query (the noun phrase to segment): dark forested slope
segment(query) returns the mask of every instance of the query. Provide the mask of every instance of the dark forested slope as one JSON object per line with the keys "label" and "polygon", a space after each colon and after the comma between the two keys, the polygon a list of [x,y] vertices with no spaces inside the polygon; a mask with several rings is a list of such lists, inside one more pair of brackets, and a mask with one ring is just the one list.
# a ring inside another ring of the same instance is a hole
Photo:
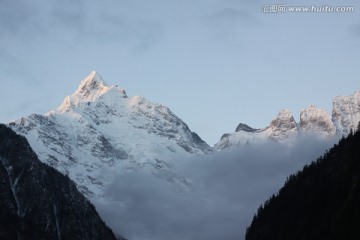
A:
{"label": "dark forested slope", "polygon": [[74,183],[67,177],[42,163],[38,160],[36,155],[32,150],[24,137],[18,135],[4,125],[0,124],[0,239],[4,240],[11,239],[31,240],[35,239],[39,240],[44,239],[49,240],[54,239],[75,240],[84,239],[88,240],[97,239],[102,240],[111,239],[115,239],[113,232],[105,225],[98,215],[94,207],[89,202],[77,189]]}
{"label": "dark forested slope", "polygon": [[326,239],[351,240],[360,239],[360,130],[355,133],[351,133],[347,138],[343,139],[323,156],[311,164],[304,167],[302,171],[289,177],[286,183],[276,196],[272,196],[258,211],[246,233],[246,240],[305,240],[314,239],[319,240]]}

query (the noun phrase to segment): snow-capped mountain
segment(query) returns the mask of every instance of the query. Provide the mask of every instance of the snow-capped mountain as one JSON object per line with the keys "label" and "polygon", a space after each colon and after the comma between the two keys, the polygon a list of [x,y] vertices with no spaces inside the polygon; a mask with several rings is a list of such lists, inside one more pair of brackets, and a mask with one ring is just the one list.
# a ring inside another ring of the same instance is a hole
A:
{"label": "snow-capped mountain", "polygon": [[348,96],[341,96],[333,98],[333,105],[332,120],[336,128],[338,134],[343,135],[347,135],[350,131],[350,129],[355,130],[357,126],[360,119],[360,92],[358,91],[352,95]]}
{"label": "snow-capped mountain", "polygon": [[335,97],[333,101],[333,107],[332,116],[325,110],[316,107],[312,105],[302,110],[300,114],[300,120],[299,124],[295,121],[293,116],[289,110],[281,110],[277,116],[271,122],[269,126],[262,129],[254,129],[245,124],[241,123],[239,124],[234,133],[228,133],[223,135],[219,142],[215,144],[214,149],[219,150],[251,143],[260,143],[268,141],[287,142],[292,142],[298,134],[312,134],[322,138],[337,137],[345,136],[349,134],[351,130],[355,131],[360,120],[360,92],[356,92],[350,96],[343,96]]}
{"label": "snow-capped mountain", "polygon": [[101,196],[103,188],[112,181],[112,177],[124,171],[133,171],[144,170],[172,182],[186,185],[186,180],[171,171],[171,163],[175,158],[188,157],[192,155],[205,155],[213,150],[195,133],[190,131],[186,124],[166,107],[162,105],[149,102],[145,98],[137,96],[127,97],[125,90],[117,86],[110,86],[94,71],[83,80],[78,88],[72,95],[67,97],[58,108],[43,115],[35,114],[20,119],[9,124],[13,130],[26,137],[32,147],[37,154],[40,160],[55,168],[68,176],[77,183],[79,189],[88,196]]}

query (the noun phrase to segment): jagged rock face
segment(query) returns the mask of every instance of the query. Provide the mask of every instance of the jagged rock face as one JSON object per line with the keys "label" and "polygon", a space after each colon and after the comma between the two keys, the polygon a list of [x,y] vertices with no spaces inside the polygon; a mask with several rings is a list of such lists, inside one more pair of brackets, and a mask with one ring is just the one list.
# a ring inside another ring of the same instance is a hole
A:
{"label": "jagged rock face", "polygon": [[116,239],[112,232],[99,217],[95,209],[85,197],[77,190],[76,186],[68,177],[63,175],[52,168],[40,162],[24,137],[18,135],[4,125],[0,125],[0,220],[0,239],[21,239],[25,240],[42,239],[81,239],[85,240],[90,239]]}
{"label": "jagged rock face", "polygon": [[[13,130],[25,136],[34,150],[38,155],[40,160],[54,167],[74,180],[82,192],[88,196],[102,196],[102,191],[112,180],[113,173],[119,174],[123,171],[143,169],[180,184],[184,184],[182,178],[174,175],[168,167],[172,160],[184,157],[188,157],[194,154],[202,155],[211,152],[211,148],[196,134],[190,131],[186,124],[166,107],[162,105],[152,103],[141,97],[128,97],[123,89],[116,86],[110,86],[94,71],[83,80],[79,87],[73,95],[66,97],[62,105],[58,108],[44,115],[33,114],[9,124]],[[109,171],[112,174],[103,174]]]}
{"label": "jagged rock face", "polygon": [[336,132],[336,129],[332,121],[330,116],[327,111],[319,108],[317,108],[313,105],[312,105],[307,108],[301,111],[300,116],[300,127],[302,132],[307,133],[315,134],[321,136],[329,137],[330,136],[334,136]]}
{"label": "jagged rock face", "polygon": [[350,130],[356,130],[358,123],[360,120],[360,92],[356,92],[352,95],[348,96],[341,96],[334,98],[333,103],[332,120],[336,128],[339,135],[345,135],[345,136],[349,134]]}
{"label": "jagged rock face", "polygon": [[247,132],[256,132],[260,129],[254,129],[247,125],[242,123],[240,123],[237,127],[235,131],[236,132],[244,131]]}
{"label": "jagged rock face", "polygon": [[240,123],[235,133],[228,133],[224,134],[218,143],[214,147],[215,150],[219,150],[231,147],[254,143],[259,143],[271,140],[279,142],[294,142],[299,132],[303,135],[308,134],[322,138],[347,136],[351,131],[356,131],[360,118],[360,92],[355,92],[354,95],[334,98],[332,116],[325,110],[317,108],[312,105],[302,111],[300,115],[300,124],[296,123],[290,111],[286,110],[282,110],[270,124],[269,126],[263,129],[251,129],[248,125]]}
{"label": "jagged rock face", "polygon": [[279,141],[287,138],[295,136],[298,132],[298,128],[296,123],[292,114],[289,110],[284,109],[279,112],[275,119],[271,121],[270,126],[265,131],[269,133],[267,135],[270,139]]}

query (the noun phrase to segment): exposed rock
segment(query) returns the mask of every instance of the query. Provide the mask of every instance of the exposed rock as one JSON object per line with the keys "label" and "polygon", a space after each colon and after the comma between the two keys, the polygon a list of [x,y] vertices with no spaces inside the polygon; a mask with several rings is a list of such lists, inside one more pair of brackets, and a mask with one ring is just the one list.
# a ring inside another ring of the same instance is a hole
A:
{"label": "exposed rock", "polygon": [[254,129],[247,125],[242,123],[240,123],[237,127],[235,131],[236,132],[242,131],[249,132],[256,132],[260,129]]}
{"label": "exposed rock", "polygon": [[275,119],[272,120],[269,127],[265,130],[267,133],[267,135],[270,139],[279,141],[282,140],[286,139],[290,137],[295,137],[298,132],[298,127],[290,110],[284,109],[279,112]]}
{"label": "exposed rock", "polygon": [[357,125],[360,120],[360,92],[356,92],[349,96],[341,96],[333,98],[333,103],[332,120],[336,128],[337,133],[340,135],[345,136],[349,134],[351,129],[353,131],[357,130]]}
{"label": "exposed rock", "polygon": [[4,125],[0,125],[0,222],[0,239],[21,239],[25,240],[42,239],[54,240],[67,239],[81,239],[86,240],[97,239],[101,240],[106,239],[116,239],[114,234],[104,223],[98,215],[94,207],[77,189],[75,184],[66,176],[39,161],[35,153],[33,152],[25,138],[15,133],[9,128]]}
{"label": "exposed rock", "polygon": [[290,143],[296,141],[299,131],[302,135],[306,134],[314,136],[314,137],[327,138],[347,136],[350,132],[356,130],[360,119],[360,92],[356,92],[352,95],[343,97],[334,97],[333,104],[332,118],[326,110],[317,108],[313,105],[310,106],[301,111],[299,124],[297,124],[289,110],[282,110],[270,124],[269,126],[262,129],[254,129],[245,124],[241,123],[239,124],[234,133],[227,133],[222,136],[219,142],[215,144],[214,149],[219,150],[239,146],[246,144],[253,144],[265,142],[269,140],[279,142],[286,142]]}
{"label": "exposed rock", "polygon": [[326,110],[318,108],[317,108],[313,105],[312,105],[302,110],[302,111],[300,115],[300,127],[302,132],[315,134],[318,135],[327,137],[332,136],[336,133],[336,129],[333,123],[329,114]]}

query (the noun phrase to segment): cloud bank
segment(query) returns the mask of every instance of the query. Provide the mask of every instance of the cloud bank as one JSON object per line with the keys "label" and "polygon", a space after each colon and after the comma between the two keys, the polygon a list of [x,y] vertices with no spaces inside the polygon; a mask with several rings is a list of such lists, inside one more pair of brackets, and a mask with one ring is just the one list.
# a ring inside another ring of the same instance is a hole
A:
{"label": "cloud bank", "polygon": [[273,143],[261,145],[247,146],[237,149],[220,152],[203,158],[181,159],[177,160],[172,169],[176,174],[186,177],[190,185],[180,191],[176,188],[174,183],[168,182],[149,174],[139,172],[123,174],[117,178],[106,191],[106,199],[102,202],[94,201],[99,212],[108,225],[117,232],[132,240],[157,239],[244,239],[245,232],[259,206],[282,186],[290,174],[302,169],[302,167],[324,153],[334,142],[319,140],[309,137],[301,138],[294,146],[287,146]]}

